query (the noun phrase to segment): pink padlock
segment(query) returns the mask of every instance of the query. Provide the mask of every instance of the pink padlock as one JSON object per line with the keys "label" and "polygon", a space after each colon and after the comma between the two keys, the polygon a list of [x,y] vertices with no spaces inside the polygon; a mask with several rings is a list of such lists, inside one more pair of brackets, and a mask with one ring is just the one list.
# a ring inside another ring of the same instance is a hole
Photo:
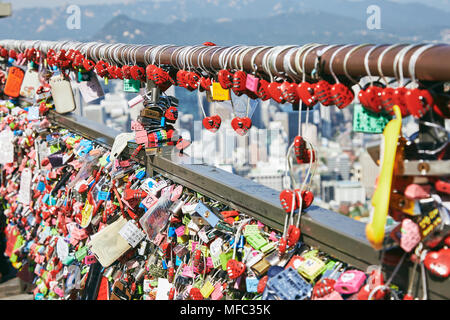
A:
{"label": "pink padlock", "polygon": [[256,77],[250,74],[248,74],[246,78],[246,89],[247,89],[255,93],[256,93],[258,89],[259,79]]}
{"label": "pink padlock", "polygon": [[364,283],[366,279],[366,276],[364,272],[357,270],[348,270],[343,273],[335,284],[334,289],[338,292],[342,294],[350,294],[358,292],[361,287]]}
{"label": "pink padlock", "polygon": [[94,255],[88,255],[90,256],[86,256],[84,259],[84,263],[87,265],[89,265],[95,263],[97,260]]}
{"label": "pink padlock", "polygon": [[404,194],[407,198],[412,199],[419,199],[428,198],[430,197],[431,185],[430,185],[411,184],[406,187]]}

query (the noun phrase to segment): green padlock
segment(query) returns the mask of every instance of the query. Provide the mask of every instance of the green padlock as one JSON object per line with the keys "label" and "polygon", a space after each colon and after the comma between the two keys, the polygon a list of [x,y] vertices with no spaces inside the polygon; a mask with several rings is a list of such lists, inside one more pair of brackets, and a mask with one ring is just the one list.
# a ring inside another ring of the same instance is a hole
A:
{"label": "green padlock", "polygon": [[138,93],[140,89],[141,83],[139,80],[129,79],[124,79],[123,82],[123,88],[124,92],[134,93]]}
{"label": "green padlock", "polygon": [[383,131],[388,122],[392,119],[392,117],[383,113],[376,114],[367,110],[360,104],[354,104],[353,121],[353,131],[357,132],[370,133],[383,133]]}
{"label": "green padlock", "polygon": [[223,271],[227,269],[227,262],[232,258],[233,254],[232,250],[227,252],[224,252],[220,254],[220,259]]}

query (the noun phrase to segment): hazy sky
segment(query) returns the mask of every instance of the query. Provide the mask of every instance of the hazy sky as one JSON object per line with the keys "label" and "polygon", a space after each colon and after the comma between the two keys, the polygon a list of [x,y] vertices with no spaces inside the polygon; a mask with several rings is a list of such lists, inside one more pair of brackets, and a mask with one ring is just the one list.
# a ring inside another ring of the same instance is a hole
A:
{"label": "hazy sky", "polygon": [[[26,7],[35,7],[44,6],[51,7],[63,5],[76,4],[82,5],[91,4],[114,3],[120,3],[135,2],[139,0],[0,0],[0,2],[9,2],[13,4],[13,9],[18,9]],[[450,0],[429,0],[425,1],[417,0],[391,0],[391,1],[404,3],[413,2],[420,2],[427,5],[437,7],[441,9],[446,9],[450,11]],[[148,0],[151,1],[168,1],[166,0]],[[376,0],[373,2],[376,3]]]}

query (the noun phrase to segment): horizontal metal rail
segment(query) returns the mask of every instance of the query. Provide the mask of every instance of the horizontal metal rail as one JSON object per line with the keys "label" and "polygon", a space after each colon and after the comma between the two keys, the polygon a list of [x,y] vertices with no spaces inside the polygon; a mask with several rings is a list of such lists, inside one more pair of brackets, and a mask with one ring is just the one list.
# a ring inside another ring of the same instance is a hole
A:
{"label": "horizontal metal rail", "polygon": [[[110,44],[92,42],[86,43],[70,41],[43,41],[1,40],[0,45],[8,49],[23,51],[27,48],[36,48],[46,53],[49,49],[61,50],[77,49],[94,61],[102,59],[119,65],[132,62],[142,65],[153,63],[169,65],[184,69],[200,68],[216,71],[223,67],[223,62],[227,61],[227,68],[241,69],[249,73],[256,71],[264,73],[287,75],[300,81],[304,72],[309,76],[317,66],[317,56],[321,53],[321,60],[319,64],[323,75],[331,77],[330,60],[333,56],[331,68],[335,74],[351,82],[346,75],[357,78],[368,75],[365,62],[367,53],[371,50],[367,60],[367,66],[372,76],[400,77],[400,65],[404,77],[411,78],[409,66],[412,58],[415,66],[415,77],[420,80],[427,81],[450,81],[450,64],[443,61],[450,61],[450,45],[437,44],[421,53],[418,57],[413,55],[422,47],[419,43],[407,49],[408,44],[401,44],[389,49],[390,45],[351,45],[342,49],[343,45],[330,46],[323,44],[319,44],[311,50],[305,50],[309,47],[295,45],[289,46],[238,46],[228,47],[199,45],[195,46],[182,46],[168,45],[158,46],[144,45]],[[269,61],[268,67],[264,70],[263,62],[266,57]],[[302,65],[304,57],[305,66],[303,71]],[[399,59],[401,51],[404,57]]]}
{"label": "horizontal metal rail", "polygon": [[[178,164],[171,160],[170,153],[165,152],[142,160],[147,162],[147,173],[154,171],[186,187],[201,193],[210,198],[219,201],[255,218],[277,230],[282,231],[284,222],[285,213],[281,207],[279,200],[279,193],[274,190],[244,178],[211,166],[194,164]],[[380,261],[380,252],[374,250],[366,239],[365,234],[365,224],[342,215],[316,206],[312,206],[306,210],[301,220],[301,228],[304,242],[321,250],[352,266],[365,270],[369,265],[378,265]],[[107,146],[111,146],[116,135],[120,133],[105,126],[75,115],[60,115],[50,111],[50,120],[54,123],[62,126]],[[450,289],[449,282],[428,277],[428,296],[432,299],[450,299]],[[394,279],[394,283],[404,288],[408,286],[408,280],[411,273],[412,264],[405,264]],[[386,277],[390,274],[392,268],[386,267]]]}

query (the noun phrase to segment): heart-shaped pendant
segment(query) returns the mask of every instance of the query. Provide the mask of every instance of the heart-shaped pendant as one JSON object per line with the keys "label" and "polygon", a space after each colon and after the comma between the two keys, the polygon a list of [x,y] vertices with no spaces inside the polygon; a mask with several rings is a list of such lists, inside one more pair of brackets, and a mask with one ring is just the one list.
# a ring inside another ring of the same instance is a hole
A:
{"label": "heart-shaped pendant", "polygon": [[245,271],[245,265],[241,262],[234,259],[232,259],[227,262],[227,266],[226,267],[228,275],[230,278],[231,279],[235,279],[242,275]]}
{"label": "heart-shaped pendant", "polygon": [[434,104],[434,100],[432,96],[428,90],[424,90],[416,88],[408,91],[405,95],[405,99],[406,107],[410,114],[416,118],[420,118],[424,115],[431,109]]}
{"label": "heart-shaped pendant", "polygon": [[280,87],[280,83],[275,82],[271,82],[268,86],[268,90],[271,98],[278,103],[280,103],[284,102],[282,95],[282,93]]}
{"label": "heart-shaped pendant", "polygon": [[[293,198],[294,194],[293,191],[286,189],[280,193],[280,196],[279,196],[282,208],[284,209],[286,213],[290,213],[292,210]],[[298,202],[296,201],[294,201],[294,212],[297,208],[298,210]]]}
{"label": "heart-shaped pendant", "polygon": [[237,133],[242,136],[246,135],[248,131],[252,126],[252,122],[250,118],[246,117],[240,118],[241,117],[237,117],[233,119],[231,123],[232,127],[236,132]]}
{"label": "heart-shaped pendant", "polygon": [[314,86],[311,84],[307,82],[303,82],[298,85],[296,90],[299,97],[306,106],[310,107],[314,106],[317,102],[318,101],[315,95]]}
{"label": "heart-shaped pendant", "polygon": [[435,252],[431,252],[427,254],[424,260],[424,264],[427,269],[433,274],[439,277],[446,278],[450,275],[450,248],[445,248]]}
{"label": "heart-shaped pendant", "polygon": [[287,243],[289,247],[291,247],[295,246],[298,242],[300,238],[301,233],[299,228],[293,225],[290,225],[288,228],[287,237],[288,241]]}
{"label": "heart-shaped pendant", "polygon": [[205,117],[202,122],[204,127],[208,130],[212,132],[217,132],[217,131],[220,127],[221,123],[221,119],[220,116],[216,115],[213,116]]}
{"label": "heart-shaped pendant", "polygon": [[353,102],[354,98],[354,94],[352,90],[343,84],[341,83],[337,83],[332,86],[331,87],[330,92],[332,103],[333,104],[340,109],[342,109],[349,105],[349,104]]}
{"label": "heart-shaped pendant", "polygon": [[259,82],[259,86],[257,92],[258,97],[262,100],[265,101],[271,98],[268,88],[269,84],[269,82],[263,79],[262,78]]}
{"label": "heart-shaped pendant", "polygon": [[218,72],[218,81],[222,87],[224,89],[228,89],[232,88],[233,84],[233,75],[230,71],[223,69]]}
{"label": "heart-shaped pendant", "polygon": [[315,84],[314,89],[315,96],[320,103],[325,106],[329,106],[334,102],[331,98],[331,86],[327,81],[323,80],[322,80]]}

